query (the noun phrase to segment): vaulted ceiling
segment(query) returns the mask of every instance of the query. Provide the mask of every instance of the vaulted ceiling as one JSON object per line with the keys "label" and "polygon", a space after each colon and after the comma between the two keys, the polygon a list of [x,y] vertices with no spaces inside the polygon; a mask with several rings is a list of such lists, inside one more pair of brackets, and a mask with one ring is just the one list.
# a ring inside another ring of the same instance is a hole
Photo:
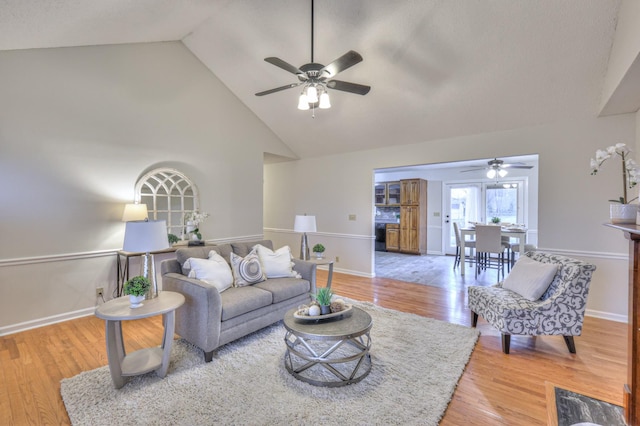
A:
{"label": "vaulted ceiling", "polygon": [[[310,0],[4,0],[0,8],[0,50],[27,49],[180,40],[250,109],[301,158],[524,127],[554,121],[597,115],[601,112],[603,85],[616,30],[620,0],[483,0],[315,0],[315,61],[326,65],[349,50],[356,50],[365,60],[340,74],[338,79],[372,86],[371,92],[364,96],[331,90],[332,109],[314,112],[296,110],[299,88],[289,89],[260,98],[254,93],[298,81],[295,76],[264,61],[265,57],[276,56],[298,67],[310,61]],[[639,99],[621,99],[619,107],[608,105],[608,112],[634,112]]]}

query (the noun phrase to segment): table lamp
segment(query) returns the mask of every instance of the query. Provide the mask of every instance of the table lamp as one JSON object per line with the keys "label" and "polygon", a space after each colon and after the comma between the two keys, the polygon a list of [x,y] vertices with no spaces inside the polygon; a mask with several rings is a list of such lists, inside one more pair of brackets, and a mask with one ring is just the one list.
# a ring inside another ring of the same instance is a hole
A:
{"label": "table lamp", "polygon": [[305,215],[296,215],[294,225],[294,231],[303,233],[301,240],[300,259],[305,260],[309,260],[310,258],[309,247],[307,237],[307,232],[316,232],[316,221],[315,216],[309,216]]}
{"label": "table lamp", "polygon": [[148,219],[148,213],[146,204],[134,203],[136,204],[126,204],[124,210],[122,218],[122,222],[137,221],[142,221]]}
{"label": "table lamp", "polygon": [[123,246],[124,251],[139,253],[143,253],[141,261],[141,275],[147,278],[151,284],[149,291],[146,295],[146,299],[151,299],[158,296],[158,289],[155,270],[154,256],[150,252],[168,249],[169,247],[167,229],[165,219],[158,221],[131,221],[126,223],[125,234]]}

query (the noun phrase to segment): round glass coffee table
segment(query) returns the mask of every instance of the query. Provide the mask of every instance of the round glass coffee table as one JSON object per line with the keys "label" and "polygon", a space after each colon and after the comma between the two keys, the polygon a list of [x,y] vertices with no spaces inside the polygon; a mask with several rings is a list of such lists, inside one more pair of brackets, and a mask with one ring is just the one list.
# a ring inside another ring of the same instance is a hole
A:
{"label": "round glass coffee table", "polygon": [[284,361],[287,371],[299,380],[318,386],[337,387],[359,382],[368,375],[371,369],[371,359],[369,351],[371,346],[370,330],[373,324],[370,314],[354,306],[349,312],[342,316],[322,320],[304,319],[298,319],[293,316],[297,309],[292,309],[285,314],[284,325],[287,331],[284,339],[287,347]]}

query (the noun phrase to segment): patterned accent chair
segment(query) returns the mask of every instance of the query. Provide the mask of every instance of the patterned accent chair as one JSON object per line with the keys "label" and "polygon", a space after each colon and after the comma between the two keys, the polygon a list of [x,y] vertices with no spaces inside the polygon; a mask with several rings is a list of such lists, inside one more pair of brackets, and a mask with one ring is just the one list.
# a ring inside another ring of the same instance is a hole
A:
{"label": "patterned accent chair", "polygon": [[478,315],[482,316],[486,321],[502,333],[502,349],[505,354],[509,353],[510,335],[526,335],[530,336],[547,335],[562,335],[571,353],[576,353],[574,337],[581,335],[591,277],[596,268],[595,265],[567,257],[541,252],[528,252],[524,255],[536,261],[561,265],[547,290],[539,300],[531,301],[508,289],[502,288],[502,282],[490,287],[472,286],[468,287],[468,305],[471,312],[471,322],[473,327],[477,326]]}

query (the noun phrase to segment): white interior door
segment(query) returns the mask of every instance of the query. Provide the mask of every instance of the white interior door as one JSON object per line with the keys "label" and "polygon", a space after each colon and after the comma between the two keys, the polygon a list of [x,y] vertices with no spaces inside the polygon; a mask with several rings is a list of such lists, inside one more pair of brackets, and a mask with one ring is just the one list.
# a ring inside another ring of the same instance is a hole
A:
{"label": "white interior door", "polygon": [[447,254],[455,254],[456,248],[456,241],[454,233],[453,223],[457,222],[459,227],[464,227],[470,222],[474,222],[481,221],[482,206],[481,193],[481,183],[468,183],[464,184],[445,184],[444,199],[443,205],[445,208],[445,219],[443,229],[443,240],[444,252]]}

